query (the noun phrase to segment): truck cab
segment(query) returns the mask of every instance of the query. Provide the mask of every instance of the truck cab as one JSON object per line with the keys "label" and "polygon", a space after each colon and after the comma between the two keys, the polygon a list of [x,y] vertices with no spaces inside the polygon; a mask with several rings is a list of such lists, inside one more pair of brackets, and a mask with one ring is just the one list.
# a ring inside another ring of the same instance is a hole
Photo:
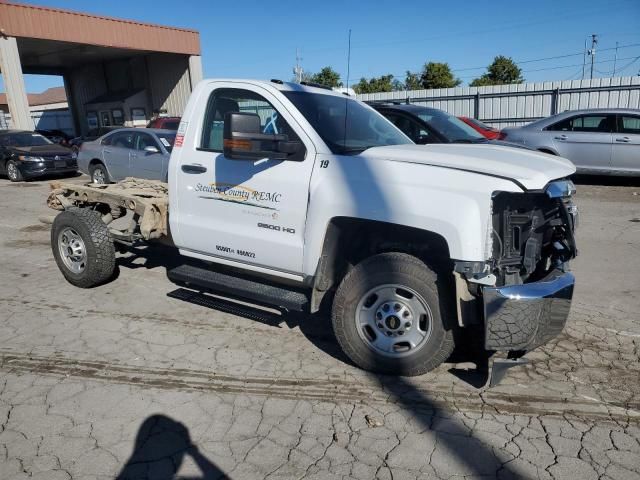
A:
{"label": "truck cab", "polygon": [[[193,92],[179,126],[169,166],[167,207],[157,202],[147,210],[139,209],[130,216],[139,224],[127,234],[105,227],[111,239],[148,240],[168,232],[181,255],[191,260],[167,272],[171,280],[194,290],[211,291],[292,310],[330,311],[334,333],[345,353],[362,369],[413,376],[427,372],[446,360],[454,346],[454,332],[481,337],[486,351],[504,351],[516,359],[557,335],[566,323],[574,285],[567,263],[577,254],[574,236],[577,212],[570,199],[576,191],[567,177],[576,171],[570,161],[542,153],[496,145],[447,144],[417,145],[374,109],[342,93],[310,86],[274,81],[215,79],[200,82]],[[107,221],[120,214],[106,194],[66,187],[54,192],[53,209],[93,205]],[[65,268],[64,218],[52,234],[54,256],[68,280],[75,281]],[[168,217],[168,226],[149,226]],[[77,230],[67,243],[83,238]],[[91,286],[91,281],[77,281],[78,286]],[[107,270],[99,272],[107,280]]]}

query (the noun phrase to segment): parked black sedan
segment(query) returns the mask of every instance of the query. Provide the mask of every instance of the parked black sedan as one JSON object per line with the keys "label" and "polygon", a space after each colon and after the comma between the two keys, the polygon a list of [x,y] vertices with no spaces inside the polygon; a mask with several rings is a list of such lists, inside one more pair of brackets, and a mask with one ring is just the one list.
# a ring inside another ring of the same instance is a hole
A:
{"label": "parked black sedan", "polygon": [[417,144],[444,143],[466,143],[500,145],[521,148],[525,146],[498,140],[489,140],[457,117],[438,109],[412,104],[401,104],[377,103],[371,102],[370,106],[377,110]]}
{"label": "parked black sedan", "polygon": [[50,174],[77,173],[77,165],[76,154],[70,149],[54,143],[36,132],[17,130],[0,131],[0,174],[5,174],[11,181],[15,182]]}

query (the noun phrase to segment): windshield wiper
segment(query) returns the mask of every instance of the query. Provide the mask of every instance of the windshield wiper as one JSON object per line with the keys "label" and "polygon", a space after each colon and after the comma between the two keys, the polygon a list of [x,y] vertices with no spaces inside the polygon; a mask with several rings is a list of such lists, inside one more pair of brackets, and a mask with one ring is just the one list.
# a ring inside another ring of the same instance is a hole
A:
{"label": "windshield wiper", "polygon": [[453,143],[463,143],[467,144],[480,143],[487,143],[488,140],[483,138],[480,138],[476,139],[455,139],[450,142]]}

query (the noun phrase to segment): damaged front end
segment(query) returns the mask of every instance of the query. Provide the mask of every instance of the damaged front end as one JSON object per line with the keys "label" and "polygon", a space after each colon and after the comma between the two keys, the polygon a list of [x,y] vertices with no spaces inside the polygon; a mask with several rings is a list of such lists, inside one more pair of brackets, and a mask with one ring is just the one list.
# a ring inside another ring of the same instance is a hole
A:
{"label": "damaged front end", "polygon": [[458,289],[458,313],[461,320],[465,313],[465,298],[474,298],[472,309],[481,314],[476,317],[476,323],[484,323],[484,348],[489,351],[509,352],[509,358],[517,358],[557,336],[565,326],[573,293],[575,278],[568,270],[568,262],[577,255],[574,233],[578,222],[578,212],[571,199],[576,189],[570,180],[558,180],[549,184],[543,191],[519,193],[497,192],[493,195],[491,226],[491,260],[483,264],[464,262],[456,262],[456,274]]}

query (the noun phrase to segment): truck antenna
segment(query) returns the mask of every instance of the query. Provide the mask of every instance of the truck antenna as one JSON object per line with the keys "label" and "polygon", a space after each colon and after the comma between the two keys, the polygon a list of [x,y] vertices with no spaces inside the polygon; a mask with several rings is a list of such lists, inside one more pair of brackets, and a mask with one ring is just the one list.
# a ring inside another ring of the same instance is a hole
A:
{"label": "truck antenna", "polygon": [[[348,34],[348,41],[347,64],[346,90],[349,93],[350,66],[351,44],[351,29],[349,29]],[[344,129],[343,148],[347,149],[346,148],[347,127],[348,107],[349,106],[347,97],[345,99],[345,114]]]}

